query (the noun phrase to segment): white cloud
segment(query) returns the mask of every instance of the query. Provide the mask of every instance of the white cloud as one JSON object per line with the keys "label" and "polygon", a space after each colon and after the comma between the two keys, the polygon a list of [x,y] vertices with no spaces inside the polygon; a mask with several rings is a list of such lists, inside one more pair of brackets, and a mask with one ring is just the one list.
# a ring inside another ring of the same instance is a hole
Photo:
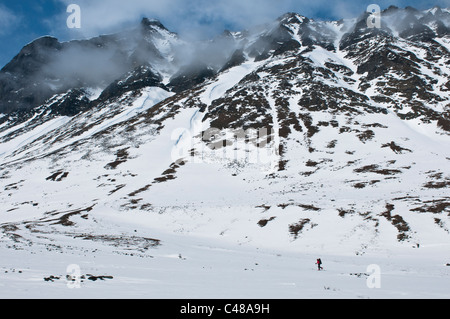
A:
{"label": "white cloud", "polygon": [[[365,11],[368,4],[372,4],[374,0],[352,1],[306,0],[124,0],[57,0],[67,6],[72,3],[77,4],[81,7],[82,26],[81,30],[70,32],[78,32],[83,36],[94,36],[100,34],[115,32],[121,30],[126,26],[136,25],[140,18],[145,17],[158,19],[172,31],[188,36],[192,34],[210,36],[222,31],[227,27],[241,30],[268,21],[272,21],[281,15],[289,11],[293,11],[309,17],[327,15],[338,19],[357,15]],[[393,5],[413,5],[419,1],[413,0],[380,0],[376,2],[383,8]],[[61,21],[57,23],[61,28],[65,28],[67,15],[65,12],[61,17]]]}
{"label": "white cloud", "polygon": [[19,17],[12,13],[9,9],[4,6],[0,4],[0,35],[6,34],[10,32],[12,28],[15,25],[20,21]]}
{"label": "white cloud", "polygon": [[[157,18],[171,30],[182,34],[191,32],[209,34],[223,29],[227,26],[239,29],[246,28],[267,21],[271,21],[289,10],[294,2],[298,5],[306,0],[183,0],[130,0],[126,1],[120,0],[97,1],[87,0],[58,0],[67,6],[73,3],[77,4],[81,7],[82,33],[86,35],[95,35],[120,30],[123,26],[135,24],[140,17]],[[60,23],[64,27],[65,20]]]}

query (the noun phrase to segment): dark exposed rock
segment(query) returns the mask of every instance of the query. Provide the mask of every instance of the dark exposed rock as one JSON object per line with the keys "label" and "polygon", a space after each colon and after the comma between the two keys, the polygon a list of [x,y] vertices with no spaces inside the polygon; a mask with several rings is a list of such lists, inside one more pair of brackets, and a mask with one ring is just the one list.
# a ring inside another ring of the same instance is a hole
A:
{"label": "dark exposed rock", "polygon": [[179,93],[185,91],[194,87],[213,77],[216,74],[214,70],[209,67],[205,65],[201,65],[197,66],[190,66],[181,71],[172,78],[167,86],[174,92]]}
{"label": "dark exposed rock", "polygon": [[244,53],[242,49],[239,49],[234,52],[230,59],[222,68],[219,72],[222,72],[227,70],[231,68],[239,65],[245,62],[246,60]]}
{"label": "dark exposed rock", "polygon": [[138,67],[134,70],[126,75],[124,80],[116,80],[111,84],[103,91],[98,99],[98,101],[104,102],[115,97],[123,95],[125,93],[133,91],[137,91],[146,87],[157,87],[166,88],[162,83],[162,79],[160,75],[156,74],[147,65],[143,65]]}
{"label": "dark exposed rock", "polygon": [[74,89],[66,93],[62,99],[55,102],[49,105],[49,107],[55,115],[68,116],[73,116],[81,112],[88,110],[92,105],[91,101],[87,98],[86,94],[87,94],[84,90],[80,89]]}

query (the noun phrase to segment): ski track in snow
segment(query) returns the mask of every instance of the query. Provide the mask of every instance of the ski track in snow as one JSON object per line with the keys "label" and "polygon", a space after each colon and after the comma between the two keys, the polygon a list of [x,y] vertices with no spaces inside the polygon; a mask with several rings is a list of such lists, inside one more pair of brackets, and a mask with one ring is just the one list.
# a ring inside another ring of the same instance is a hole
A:
{"label": "ski track in snow", "polygon": [[209,105],[216,99],[224,95],[225,92],[230,89],[235,85],[242,79],[247,75],[258,68],[264,62],[254,62],[246,62],[241,65],[232,68],[220,75],[218,77],[215,81],[206,88],[205,92],[200,96],[201,101],[206,104]]}

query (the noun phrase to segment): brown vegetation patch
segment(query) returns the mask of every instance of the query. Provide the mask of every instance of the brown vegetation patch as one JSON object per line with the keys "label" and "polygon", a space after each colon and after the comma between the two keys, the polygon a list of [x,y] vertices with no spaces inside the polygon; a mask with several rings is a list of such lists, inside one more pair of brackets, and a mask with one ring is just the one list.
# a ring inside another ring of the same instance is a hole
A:
{"label": "brown vegetation patch", "polygon": [[331,149],[335,148],[338,141],[336,140],[332,140],[334,141],[330,141],[327,145],[326,148]]}
{"label": "brown vegetation patch", "polygon": [[397,174],[402,173],[400,170],[394,169],[382,169],[377,165],[375,164],[371,164],[373,165],[368,165],[354,170],[354,172],[359,173],[374,173],[384,175],[393,175]]}
{"label": "brown vegetation patch", "polygon": [[272,206],[264,205],[258,205],[260,206],[256,206],[256,208],[260,208],[264,209],[263,213],[264,212],[268,211],[271,207]]}
{"label": "brown vegetation patch", "polygon": [[147,191],[152,185],[153,184],[149,184],[129,194],[128,195],[128,196],[133,197],[139,194],[140,193]]}
{"label": "brown vegetation patch", "polygon": [[117,185],[115,189],[111,190],[108,195],[111,195],[118,191],[126,186],[125,184],[120,184],[122,185]]}
{"label": "brown vegetation patch", "polygon": [[258,222],[258,224],[261,228],[265,227],[268,223],[269,222],[274,220],[275,218],[276,220],[276,217],[272,217],[268,219],[263,219]]}
{"label": "brown vegetation patch", "polygon": [[410,210],[414,212],[426,213],[430,213],[439,214],[444,212],[448,212],[448,216],[450,216],[450,209],[448,209],[450,206],[450,202],[446,199],[443,199],[439,200],[425,201],[423,205],[414,209]]}
{"label": "brown vegetation patch", "polygon": [[373,139],[375,137],[375,133],[371,130],[367,130],[357,135],[361,142],[365,143],[366,142]]}
{"label": "brown vegetation patch", "polygon": [[119,165],[127,161],[128,159],[129,153],[127,152],[128,148],[126,148],[124,149],[118,150],[116,154],[116,160],[106,165],[105,168],[110,169],[116,169],[118,165]]}
{"label": "brown vegetation patch", "polygon": [[319,163],[311,160],[308,160],[305,165],[305,166],[310,167],[317,167],[315,166],[319,165]]}
{"label": "brown vegetation patch", "polygon": [[316,211],[320,211],[321,209],[312,205],[304,204],[298,204],[297,206],[302,208],[306,210]]}
{"label": "brown vegetation patch", "polygon": [[306,226],[309,224],[312,229],[318,225],[310,222],[312,221],[309,219],[303,219],[298,222],[299,223],[289,225],[289,230],[290,234],[295,238],[293,239],[297,239],[300,233],[304,230],[305,226]]}
{"label": "brown vegetation patch", "polygon": [[431,181],[425,184],[423,187],[428,188],[433,188],[437,189],[449,187],[450,185],[450,180],[447,180],[443,181]]}
{"label": "brown vegetation patch", "polygon": [[84,240],[96,241],[114,246],[115,247],[136,251],[144,252],[151,248],[154,248],[161,245],[161,241],[157,239],[141,237],[133,236],[123,236],[103,235],[84,234],[75,236],[75,238],[80,238]]}
{"label": "brown vegetation patch", "polygon": [[68,172],[64,172],[60,170],[54,173],[45,179],[48,181],[54,181],[59,182],[66,178],[69,174]]}
{"label": "brown vegetation patch", "polygon": [[410,228],[406,222],[401,216],[397,215],[392,215],[392,212],[395,208],[395,206],[391,204],[387,204],[386,207],[386,211],[380,214],[380,215],[384,217],[389,221],[390,221],[392,225],[396,227],[399,233],[397,237],[398,241],[403,241],[409,238],[408,234],[406,233],[410,231]]}
{"label": "brown vegetation patch", "polygon": [[[59,224],[66,227],[70,227],[75,225],[75,223],[69,219],[71,217],[75,215],[79,215],[84,212],[88,212],[92,211],[92,210],[95,205],[83,209],[75,210],[61,213],[63,214],[63,215],[57,218],[53,225]],[[56,213],[51,213],[51,215],[62,214],[58,212]],[[53,220],[48,220],[51,221]]]}
{"label": "brown vegetation patch", "polygon": [[277,206],[283,209],[283,210],[290,206],[296,206],[301,208],[305,210],[319,211],[322,209],[309,204],[305,204],[289,203],[287,204],[285,203],[277,205]]}
{"label": "brown vegetation patch", "polygon": [[338,209],[339,215],[339,216],[343,218],[347,215],[351,215],[357,213],[353,210],[347,210],[340,208],[342,209]]}
{"label": "brown vegetation patch", "polygon": [[[428,177],[432,180],[430,181],[423,186],[426,188],[433,188],[437,189],[444,188],[450,186],[450,178],[444,177],[442,172],[430,171],[426,173],[431,175]],[[429,174],[432,173],[434,174]]]}
{"label": "brown vegetation patch", "polygon": [[382,148],[384,148],[388,147],[394,152],[397,154],[402,154],[404,152],[411,152],[409,153],[413,152],[409,149],[404,148],[398,145],[393,141],[392,142],[385,144],[382,145]]}

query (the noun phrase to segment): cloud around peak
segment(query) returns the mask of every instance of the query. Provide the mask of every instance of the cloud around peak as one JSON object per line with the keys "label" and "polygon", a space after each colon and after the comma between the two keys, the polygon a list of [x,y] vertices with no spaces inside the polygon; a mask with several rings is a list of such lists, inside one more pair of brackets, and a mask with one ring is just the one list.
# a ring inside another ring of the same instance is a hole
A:
{"label": "cloud around peak", "polygon": [[[67,6],[75,1],[81,7],[82,28],[75,31],[85,36],[91,36],[118,31],[127,26],[135,25],[138,20],[144,17],[159,19],[167,28],[184,36],[199,37],[209,37],[228,29],[239,31],[256,25],[275,20],[279,16],[290,11],[295,11],[307,16],[323,9],[324,0],[318,0],[312,4],[309,0],[197,0],[188,1],[184,0],[166,0],[162,1],[148,0],[131,0],[127,1],[117,0],[102,1],[80,0],[58,0]],[[65,21],[59,21],[59,26],[63,25]]]}

